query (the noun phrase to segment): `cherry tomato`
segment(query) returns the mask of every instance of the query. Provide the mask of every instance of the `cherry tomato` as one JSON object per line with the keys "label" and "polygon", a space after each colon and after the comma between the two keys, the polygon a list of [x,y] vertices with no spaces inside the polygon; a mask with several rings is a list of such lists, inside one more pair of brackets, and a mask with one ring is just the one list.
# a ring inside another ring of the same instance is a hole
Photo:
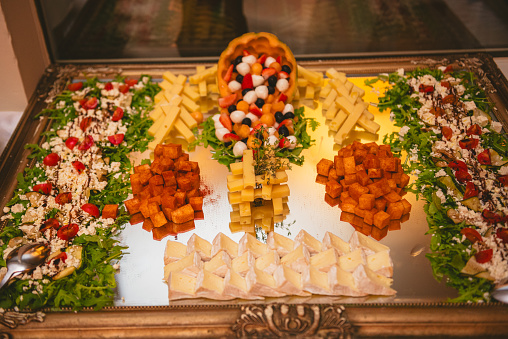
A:
{"label": "cherry tomato", "polygon": [[73,149],[77,143],[78,143],[79,139],[75,137],[69,137],[65,142],[66,147],[67,147],[72,150],[74,150]]}
{"label": "cherry tomato", "polygon": [[460,141],[459,140],[459,145],[462,149],[466,149],[470,150],[473,149],[477,147],[479,142],[479,139],[473,138],[467,138]]}
{"label": "cherry tomato", "polygon": [[109,83],[106,83],[104,89],[108,91],[112,90],[113,88],[113,84],[111,82],[107,82]]}
{"label": "cherry tomato", "polygon": [[47,264],[48,264],[52,261],[60,260],[65,263],[65,261],[67,258],[67,254],[66,252],[62,252],[60,253],[56,256],[51,259]]}
{"label": "cherry tomato", "polygon": [[93,117],[85,117],[80,123],[80,129],[84,132],[86,132],[86,130],[91,124],[93,119],[91,118]]}
{"label": "cherry tomato", "polygon": [[57,236],[61,239],[67,241],[76,236],[79,230],[79,226],[77,224],[73,223],[61,227],[57,232]]}
{"label": "cherry tomato", "polygon": [[467,129],[466,134],[469,136],[474,135],[478,135],[478,136],[482,134],[482,130],[481,127],[477,124],[473,124]]}
{"label": "cherry tomato", "polygon": [[456,161],[448,163],[448,167],[454,170],[466,170],[467,172],[467,167],[466,163],[460,160]]}
{"label": "cherry tomato", "polygon": [[57,229],[60,227],[60,224],[58,220],[54,218],[48,218],[43,224],[41,229],[40,230],[41,233],[43,233],[49,229],[51,229],[51,228],[56,230]]}
{"label": "cherry tomato", "polygon": [[442,99],[442,103],[445,104],[450,104],[455,102],[456,100],[456,99],[455,95],[451,94],[450,94],[446,96]]}
{"label": "cherry tomato", "polygon": [[100,212],[98,207],[96,205],[89,203],[82,205],[81,208],[83,211],[97,218],[100,216]]}
{"label": "cherry tomato", "polygon": [[74,82],[76,83],[72,83],[68,85],[68,90],[73,91],[77,91],[81,89],[82,89],[83,85],[83,82]]}
{"label": "cherry tomato", "polygon": [[491,249],[488,249],[477,252],[475,255],[475,258],[478,263],[485,263],[489,262],[492,258],[493,254],[493,250]]}
{"label": "cherry tomato", "polygon": [[463,235],[471,242],[474,243],[478,242],[482,242],[482,237],[475,229],[471,228],[464,228],[459,232]]}
{"label": "cherry tomato", "polygon": [[483,165],[491,165],[491,162],[490,153],[489,149],[485,149],[484,151],[478,154],[477,158],[479,163]]}
{"label": "cherry tomato", "polygon": [[[97,107],[98,103],[98,101],[96,97],[93,97],[87,100],[82,105],[83,108],[88,110],[89,109],[95,109]],[[81,101],[80,102],[81,104]]]}
{"label": "cherry tomato", "polygon": [[120,92],[124,94],[128,92],[130,87],[127,85],[120,85],[119,88],[119,92]]}
{"label": "cherry tomato", "polygon": [[501,183],[504,186],[508,186],[508,175],[502,175],[504,176],[499,176],[498,179]]}
{"label": "cherry tomato", "polygon": [[56,153],[51,153],[47,155],[43,160],[44,165],[47,166],[51,167],[55,166],[59,163],[60,159],[60,156]]}
{"label": "cherry tomato", "polygon": [[451,87],[451,85],[449,81],[441,81],[441,86],[446,87],[444,88],[450,89]]}
{"label": "cherry tomato", "polygon": [[493,224],[501,222],[503,218],[498,214],[487,209],[484,209],[482,212],[482,216],[484,220],[485,221],[489,223],[493,223]]}
{"label": "cherry tomato", "polygon": [[52,184],[50,182],[46,182],[48,183],[38,184],[33,187],[33,191],[36,192],[43,193],[41,194],[49,195],[51,192],[52,188]]}
{"label": "cherry tomato", "polygon": [[434,88],[433,86],[423,85],[425,84],[420,84],[419,88],[419,92],[426,93],[430,93],[434,92]]}
{"label": "cherry tomato", "polygon": [[108,136],[108,139],[112,144],[117,145],[121,144],[124,139],[124,134],[114,134],[116,135]]}
{"label": "cherry tomato", "polygon": [[73,161],[72,164],[73,166],[80,175],[86,168],[85,165],[81,162],[76,160],[77,161]]}
{"label": "cherry tomato", "polygon": [[123,118],[124,112],[122,108],[121,107],[117,107],[114,112],[111,120],[115,122],[121,120]]}
{"label": "cherry tomato", "polygon": [[56,196],[55,198],[55,202],[61,205],[63,205],[72,201],[72,193],[70,192],[64,192],[66,193],[61,193]]}
{"label": "cherry tomato", "polygon": [[462,183],[467,182],[472,180],[472,177],[467,171],[463,170],[459,170],[455,172],[455,176],[457,180],[458,181]]}
{"label": "cherry tomato", "polygon": [[467,182],[466,187],[466,188],[463,199],[465,200],[470,198],[473,197],[478,196],[479,193],[478,190],[475,185],[471,182]]}
{"label": "cherry tomato", "polygon": [[506,228],[498,228],[496,232],[496,236],[502,240],[504,244],[508,243],[508,229]]}
{"label": "cherry tomato", "polygon": [[445,68],[444,73],[449,73],[453,72],[453,66],[451,65],[449,65]]}
{"label": "cherry tomato", "polygon": [[442,126],[441,129],[442,134],[445,139],[450,140],[453,134],[453,132],[451,128],[447,126]]}
{"label": "cherry tomato", "polygon": [[131,87],[137,84],[138,82],[138,80],[136,79],[125,79],[124,83],[130,87]]}
{"label": "cherry tomato", "polygon": [[78,150],[84,151],[89,149],[93,146],[94,142],[93,137],[89,135],[86,135],[85,138],[82,143],[78,146]]}

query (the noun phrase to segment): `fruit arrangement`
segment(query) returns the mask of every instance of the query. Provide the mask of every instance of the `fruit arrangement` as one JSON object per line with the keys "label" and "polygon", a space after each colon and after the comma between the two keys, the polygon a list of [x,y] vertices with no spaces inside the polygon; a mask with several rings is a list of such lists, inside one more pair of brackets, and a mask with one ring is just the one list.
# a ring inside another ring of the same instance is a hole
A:
{"label": "fruit arrangement", "polygon": [[366,235],[370,235],[377,240],[384,238],[389,230],[400,230],[400,223],[408,219],[411,205],[407,200],[401,197],[406,193],[404,189],[409,183],[409,176],[403,172],[400,159],[393,156],[389,145],[383,145],[379,146],[375,143],[362,144],[358,141],[353,143],[339,150],[333,161],[323,158],[317,165],[317,171],[318,175],[316,181],[326,185],[325,201],[332,206],[338,205],[341,210],[341,221],[346,221],[352,224],[356,230]]}

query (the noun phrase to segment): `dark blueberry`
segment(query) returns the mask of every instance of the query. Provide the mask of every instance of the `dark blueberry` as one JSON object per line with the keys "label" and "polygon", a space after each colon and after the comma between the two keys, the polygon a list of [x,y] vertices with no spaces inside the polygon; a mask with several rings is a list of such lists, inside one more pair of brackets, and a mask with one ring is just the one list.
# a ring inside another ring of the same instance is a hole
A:
{"label": "dark blueberry", "polygon": [[265,102],[262,98],[258,98],[255,103],[257,107],[262,108],[262,107],[265,103]]}
{"label": "dark blueberry", "polygon": [[275,87],[269,86],[267,86],[268,90],[269,95],[270,94],[274,94],[275,92]]}
{"label": "dark blueberry", "polygon": [[235,66],[242,62],[243,56],[238,56],[233,62],[233,63]]}
{"label": "dark blueberry", "polygon": [[249,118],[245,118],[242,120],[242,124],[244,124],[250,127],[252,123],[251,119]]}
{"label": "dark blueberry", "polygon": [[232,141],[227,141],[229,142],[225,142],[224,144],[226,147],[230,147],[228,146],[232,145]]}
{"label": "dark blueberry", "polygon": [[252,90],[254,89],[250,88],[247,88],[243,90],[242,91],[242,96],[243,96],[247,95],[245,94]]}
{"label": "dark blueberry", "polygon": [[288,128],[284,125],[279,127],[278,132],[279,134],[285,136],[283,137],[287,137],[289,136],[289,132]]}
{"label": "dark blueberry", "polygon": [[274,87],[276,86],[278,78],[274,75],[273,75],[268,78],[268,85]]}
{"label": "dark blueberry", "polygon": [[244,142],[246,144],[247,144],[248,138],[245,138],[240,141]]}
{"label": "dark blueberry", "polygon": [[288,74],[292,73],[291,72],[291,68],[287,65],[283,65],[281,68],[281,70],[287,73]]}
{"label": "dark blueberry", "polygon": [[293,112],[286,112],[284,115],[284,119],[293,119],[295,117]]}
{"label": "dark blueberry", "polygon": [[228,107],[228,112],[231,113],[237,110],[236,104],[235,106],[234,104]]}
{"label": "dark blueberry", "polygon": [[277,111],[274,115],[275,119],[277,123],[280,123],[285,119],[283,114],[281,113],[283,112]]}
{"label": "dark blueberry", "polygon": [[243,81],[244,76],[243,76],[239,74],[238,76],[237,74],[236,81],[239,82],[241,84]]}

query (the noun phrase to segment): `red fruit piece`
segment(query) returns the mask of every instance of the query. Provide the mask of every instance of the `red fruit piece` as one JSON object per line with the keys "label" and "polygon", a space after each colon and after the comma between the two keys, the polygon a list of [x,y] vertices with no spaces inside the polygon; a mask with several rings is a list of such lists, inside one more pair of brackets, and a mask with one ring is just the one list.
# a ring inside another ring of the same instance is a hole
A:
{"label": "red fruit piece", "polygon": [[485,149],[484,151],[478,154],[477,158],[479,163],[483,165],[490,165],[491,163],[490,153],[489,149]]}
{"label": "red fruit piece", "polygon": [[467,138],[460,141],[459,140],[459,145],[462,149],[466,149],[470,150],[473,149],[477,147],[479,142],[479,139],[473,138]]}
{"label": "red fruit piece", "polygon": [[441,81],[441,86],[446,87],[444,88],[450,89],[451,87],[451,85],[449,81]]}
{"label": "red fruit piece", "polygon": [[44,165],[50,167],[55,166],[59,163],[60,159],[60,156],[56,153],[51,153],[47,155],[43,160]]}
{"label": "red fruit piece", "polygon": [[262,65],[264,65],[264,64],[267,58],[267,54],[262,54],[262,56],[261,54],[257,60],[257,64],[258,63]]}
{"label": "red fruit piece", "polygon": [[39,231],[42,233],[43,233],[49,229],[58,229],[60,226],[60,224],[58,220],[54,218],[48,218],[43,224]]}
{"label": "red fruit piece", "polygon": [[430,93],[432,93],[434,91],[434,87],[433,86],[429,86],[421,84],[420,84],[419,88],[419,92]]}
{"label": "red fruit piece", "polygon": [[453,134],[453,132],[451,128],[447,126],[442,126],[441,129],[442,134],[445,139],[450,140]]}
{"label": "red fruit piece", "polygon": [[453,72],[453,66],[451,65],[449,65],[445,68],[444,73],[449,73]]}
{"label": "red fruit piece", "polygon": [[457,161],[456,161],[448,163],[448,167],[454,170],[466,170],[467,172],[467,166],[465,162],[459,160]]}
{"label": "red fruit piece", "polygon": [[138,80],[136,79],[125,79],[124,83],[130,87],[131,87],[137,84],[138,82]]}
{"label": "red fruit piece", "polygon": [[51,192],[52,188],[52,184],[50,182],[46,182],[48,183],[38,184],[33,187],[33,191],[47,195],[49,195]]}
{"label": "red fruit piece", "polygon": [[285,103],[288,98],[286,94],[282,93],[281,93],[278,99],[278,101],[284,102]]}
{"label": "red fruit piece", "polygon": [[85,165],[81,162],[76,160],[77,161],[73,161],[72,164],[73,166],[80,175],[86,168]]}
{"label": "red fruit piece", "polygon": [[111,82],[107,82],[109,83],[106,83],[104,89],[108,91],[112,90],[113,88],[113,84]]}
{"label": "red fruit piece", "polygon": [[72,193],[70,192],[64,192],[66,193],[61,193],[56,196],[55,198],[55,202],[61,205],[63,205],[72,201]]}
{"label": "red fruit piece", "polygon": [[93,119],[91,118],[93,117],[85,117],[80,123],[80,129],[84,132],[86,132],[86,130],[91,124]]}
{"label": "red fruit piece", "polygon": [[282,121],[279,125],[277,129],[278,131],[282,126],[293,127],[293,121],[290,119],[286,119]]}
{"label": "red fruit piece", "polygon": [[487,209],[484,209],[482,212],[482,216],[484,220],[485,221],[489,223],[493,223],[493,224],[501,222],[503,218],[498,214]]}
{"label": "red fruit piece", "polygon": [[75,137],[69,137],[65,142],[66,147],[67,147],[72,150],[74,150],[73,149],[77,143],[78,143],[79,139]]}
{"label": "red fruit piece", "polygon": [[57,235],[59,238],[66,241],[69,240],[75,236],[76,236],[79,230],[79,226],[77,224],[73,223],[63,226],[58,230]]}
{"label": "red fruit piece", "polygon": [[284,71],[282,71],[278,73],[278,78],[281,79],[285,79],[289,78],[289,74],[286,72]]}
{"label": "red fruit piece", "polygon": [[268,126],[266,124],[262,123],[261,123],[259,124],[258,124],[254,127],[250,133],[251,135],[255,134],[260,131],[265,130],[265,132]]}
{"label": "red fruit piece", "polygon": [[117,145],[121,144],[124,139],[124,134],[114,134],[116,135],[108,136],[108,139],[112,144]]}
{"label": "red fruit piece", "polygon": [[253,86],[252,75],[249,73],[247,73],[244,77],[242,81],[242,89],[249,89],[253,88]]}
{"label": "red fruit piece", "polygon": [[232,122],[228,114],[226,113],[221,113],[219,120],[223,126],[231,132],[232,130]]}
{"label": "red fruit piece", "polygon": [[498,228],[496,232],[496,236],[503,241],[504,244],[508,243],[508,229],[506,228]]}
{"label": "red fruit piece", "polygon": [[234,66],[235,65],[231,64],[228,69],[223,79],[224,79],[225,82],[229,82],[231,79],[234,67]]}
{"label": "red fruit piece", "polygon": [[86,135],[85,138],[82,143],[78,146],[78,150],[85,151],[83,150],[87,150],[93,146],[94,142],[93,137],[89,135]]}
{"label": "red fruit piece", "polygon": [[479,233],[479,232],[472,228],[464,228],[459,232],[463,235],[471,242],[474,243],[478,242],[482,242],[482,237]]}
{"label": "red fruit piece", "polygon": [[[83,108],[86,109],[95,109],[97,107],[98,101],[96,97],[92,97],[85,102],[81,104]],[[81,103],[81,101],[79,102]]]}
{"label": "red fruit piece", "polygon": [[442,103],[445,104],[450,104],[456,101],[456,99],[455,95],[451,94],[450,94],[446,96],[442,99]]}
{"label": "red fruit piece", "polygon": [[290,146],[291,144],[291,142],[287,139],[289,138],[283,137],[282,137],[279,142],[279,147],[282,148],[286,148]]}
{"label": "red fruit piece", "polygon": [[466,134],[469,136],[474,135],[478,135],[478,136],[482,134],[482,130],[481,127],[477,124],[473,124],[467,129]]}
{"label": "red fruit piece", "polygon": [[218,102],[220,107],[222,108],[226,108],[230,106],[235,103],[237,97],[237,93],[233,93],[223,98],[219,98]]}
{"label": "red fruit piece", "polygon": [[248,51],[249,50],[244,49],[242,53],[243,55],[244,56],[248,56],[252,54]]}
{"label": "red fruit piece", "polygon": [[116,122],[117,121],[121,120],[123,118],[124,112],[122,108],[121,107],[117,107],[114,112],[112,116],[112,121]]}
{"label": "red fruit piece", "polygon": [[459,181],[460,183],[464,183],[472,180],[472,177],[467,171],[463,170],[459,170],[455,172],[455,176],[458,182]]}
{"label": "red fruit piece", "polygon": [[280,55],[276,58],[276,62],[280,64],[282,67],[282,59]]}
{"label": "red fruit piece", "polygon": [[76,83],[72,83],[68,85],[68,90],[73,91],[77,91],[81,89],[82,89],[83,85],[83,82],[74,82]]}
{"label": "red fruit piece", "polygon": [[264,69],[263,69],[261,74],[265,80],[269,78],[271,76],[276,74],[278,72],[273,68],[266,68]]}
{"label": "red fruit piece", "polygon": [[56,260],[60,260],[65,263],[65,262],[67,258],[67,254],[66,252],[62,252],[60,253],[54,257],[49,261],[48,262],[47,264],[51,263],[51,262]]}
{"label": "red fruit piece", "polygon": [[493,250],[491,249],[488,249],[477,252],[475,255],[475,258],[478,263],[485,263],[489,262],[492,258],[493,254]]}
{"label": "red fruit piece", "polygon": [[249,112],[253,113],[254,114],[258,117],[260,117],[262,116],[262,112],[260,108],[254,103],[249,106]]}
{"label": "red fruit piece", "polygon": [[120,85],[119,88],[119,92],[120,92],[124,94],[128,92],[130,87],[127,85]]}
{"label": "red fruit piece", "polygon": [[81,208],[83,211],[91,215],[96,218],[97,218],[100,216],[100,212],[98,207],[96,205],[89,203],[82,205]]}
{"label": "red fruit piece", "polygon": [[501,183],[504,186],[508,186],[508,175],[502,175],[504,176],[499,176],[498,179]]}
{"label": "red fruit piece", "polygon": [[231,133],[226,133],[223,137],[223,141],[226,142],[230,142],[234,140],[237,141],[241,140],[241,139],[238,135]]}
{"label": "red fruit piece", "polygon": [[467,182],[466,187],[466,189],[463,198],[464,200],[468,199],[472,197],[478,196],[479,192],[475,185],[471,182]]}

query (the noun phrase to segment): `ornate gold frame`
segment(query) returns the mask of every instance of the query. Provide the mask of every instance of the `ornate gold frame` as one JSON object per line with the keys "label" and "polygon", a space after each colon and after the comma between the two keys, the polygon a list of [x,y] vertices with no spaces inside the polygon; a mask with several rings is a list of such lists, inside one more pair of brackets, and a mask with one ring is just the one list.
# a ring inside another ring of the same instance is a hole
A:
{"label": "ornate gold frame", "polygon": [[[177,306],[131,307],[110,307],[97,312],[91,310],[51,312],[45,310],[33,313],[21,313],[10,310],[0,312],[0,338],[54,338],[125,337],[129,338],[210,337],[336,337],[340,338],[382,336],[396,337],[401,336],[508,336],[508,307],[500,303],[476,304],[451,304],[443,303],[391,304],[314,304],[259,303],[231,304],[218,302],[207,305],[192,304]],[[16,184],[15,177],[23,168],[30,164],[24,144],[41,142],[39,135],[49,127],[48,119],[34,120],[33,116],[46,106],[45,100],[61,90],[71,78],[86,76],[96,76],[104,78],[120,73],[127,75],[149,74],[158,79],[167,68],[185,74],[193,73],[197,64],[180,64],[52,65],[48,68],[3,153],[0,159],[0,177],[4,178],[0,183],[0,208],[4,206],[10,198]],[[332,66],[349,74],[374,74],[392,72],[400,68],[408,70],[435,64],[452,63],[473,70],[497,107],[496,116],[508,131],[508,82],[497,67],[490,55],[485,54],[420,57],[410,57],[340,60],[301,60],[300,64],[310,69],[323,71]]]}

